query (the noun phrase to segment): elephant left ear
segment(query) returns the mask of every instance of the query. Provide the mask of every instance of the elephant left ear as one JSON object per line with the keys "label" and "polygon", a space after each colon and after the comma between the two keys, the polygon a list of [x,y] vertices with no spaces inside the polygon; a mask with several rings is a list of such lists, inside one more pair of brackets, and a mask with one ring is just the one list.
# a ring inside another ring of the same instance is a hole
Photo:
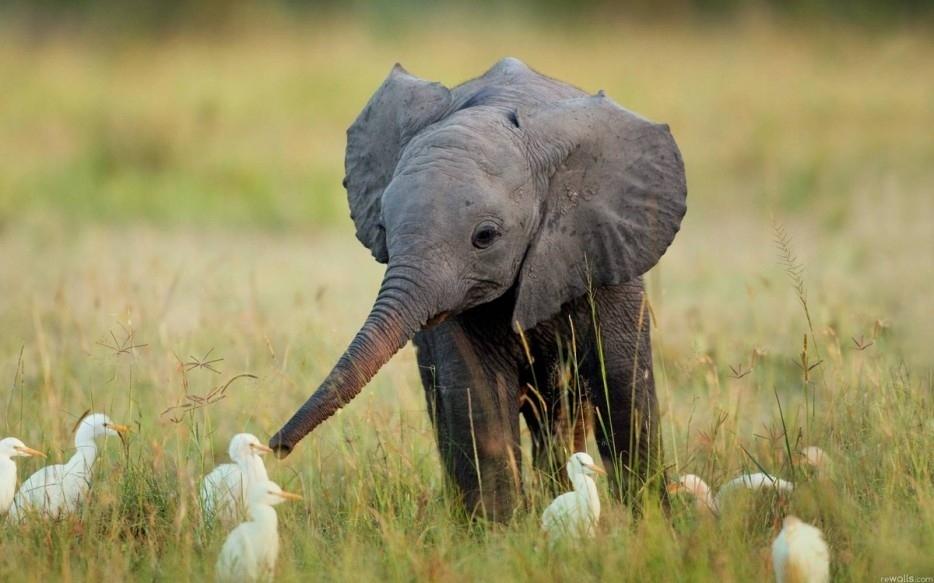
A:
{"label": "elephant left ear", "polygon": [[667,125],[653,123],[615,104],[601,93],[596,96],[572,99],[519,112],[519,127],[528,134],[534,151],[544,152],[537,170],[545,178],[540,229],[530,246],[520,272],[513,324],[519,329],[528,329],[557,313],[563,304],[585,294],[590,289],[624,283],[642,275],[657,263],[675,237],[686,210],[686,185],[683,159]]}

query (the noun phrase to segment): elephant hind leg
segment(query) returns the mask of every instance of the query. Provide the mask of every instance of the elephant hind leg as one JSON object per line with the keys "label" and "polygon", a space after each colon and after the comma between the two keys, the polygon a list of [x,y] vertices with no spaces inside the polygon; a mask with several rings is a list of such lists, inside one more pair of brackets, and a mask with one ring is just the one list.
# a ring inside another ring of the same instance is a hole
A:
{"label": "elephant hind leg", "polygon": [[537,483],[543,479],[547,483],[555,471],[556,466],[554,462],[550,431],[548,427],[548,405],[540,393],[530,385],[525,385],[525,390],[520,397],[520,413],[525,421],[531,439],[532,461]]}
{"label": "elephant hind leg", "polygon": [[573,426],[573,448],[574,452],[581,452],[586,451],[586,443],[588,432],[593,428],[593,412],[589,402],[583,402],[580,409],[579,416],[577,417]]}

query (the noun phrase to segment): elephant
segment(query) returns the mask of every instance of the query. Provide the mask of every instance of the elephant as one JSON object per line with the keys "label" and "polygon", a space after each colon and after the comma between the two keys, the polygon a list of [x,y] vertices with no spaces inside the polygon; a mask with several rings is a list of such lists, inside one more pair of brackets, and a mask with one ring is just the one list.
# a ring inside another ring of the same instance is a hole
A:
{"label": "elephant", "polygon": [[415,344],[420,375],[443,467],[470,514],[507,522],[523,498],[520,416],[529,428],[535,476],[554,476],[569,454],[583,449],[591,428],[616,495],[628,502],[657,489],[664,498],[661,436],[650,345],[650,314],[642,278],[671,245],[686,212],[686,183],[683,159],[667,125],[654,123],[616,104],[601,91],[593,95],[535,71],[515,58],[504,58],[482,75],[452,88],[413,76],[397,63],[347,131],[344,183],[357,238],[386,269],[370,314],[328,376],[269,443],[281,458],[289,454],[302,438],[354,398],[385,363],[410,340]]}

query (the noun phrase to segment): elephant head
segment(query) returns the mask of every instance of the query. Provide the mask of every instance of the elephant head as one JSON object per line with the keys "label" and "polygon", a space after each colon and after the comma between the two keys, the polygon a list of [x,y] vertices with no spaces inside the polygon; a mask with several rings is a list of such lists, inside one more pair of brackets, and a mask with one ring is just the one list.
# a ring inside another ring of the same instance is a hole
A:
{"label": "elephant head", "polygon": [[420,329],[511,292],[515,296],[511,325],[526,330],[557,313],[563,304],[586,293],[588,288],[620,284],[639,276],[658,262],[678,231],[685,209],[686,189],[682,157],[666,125],[655,124],[617,105],[601,92],[593,96],[533,71],[515,59],[504,59],[481,77],[452,89],[416,78],[397,64],[348,131],[345,185],[358,238],[387,269],[371,312],[348,348],[318,389],[269,443],[283,457],[305,435],[355,397],[376,372]]}

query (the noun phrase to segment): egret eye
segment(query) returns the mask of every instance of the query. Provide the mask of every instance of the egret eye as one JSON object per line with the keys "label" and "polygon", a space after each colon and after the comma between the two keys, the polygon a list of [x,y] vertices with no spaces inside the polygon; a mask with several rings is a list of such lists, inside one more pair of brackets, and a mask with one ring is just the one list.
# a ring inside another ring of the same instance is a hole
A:
{"label": "egret eye", "polygon": [[481,249],[487,248],[491,245],[500,237],[501,233],[498,225],[492,222],[487,221],[482,223],[476,227],[472,239],[472,243],[476,248]]}

